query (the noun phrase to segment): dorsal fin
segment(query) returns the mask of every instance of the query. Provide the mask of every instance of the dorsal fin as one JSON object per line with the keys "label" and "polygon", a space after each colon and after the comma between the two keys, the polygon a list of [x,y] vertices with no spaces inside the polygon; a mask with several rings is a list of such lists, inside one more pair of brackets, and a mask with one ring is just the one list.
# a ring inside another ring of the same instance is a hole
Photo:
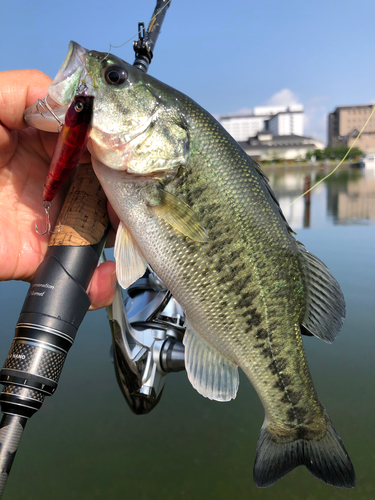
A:
{"label": "dorsal fin", "polygon": [[301,325],[300,326],[300,331],[302,335],[309,336],[314,336],[305,326]]}
{"label": "dorsal fin", "polygon": [[303,273],[305,280],[306,302],[306,311],[302,324],[307,330],[311,334],[328,343],[332,343],[340,331],[345,315],[345,301],[342,292],[338,283],[333,277],[324,263],[304,248],[303,244],[297,241],[302,257],[301,262],[303,269]]}
{"label": "dorsal fin", "polygon": [[[313,335],[328,343],[332,343],[340,331],[345,315],[345,301],[339,285],[323,262],[305,249],[304,245],[297,240],[295,240],[301,256],[300,260],[302,265],[305,284],[306,302],[306,311],[302,324],[301,333],[305,335]],[[290,235],[294,238],[295,232],[291,229],[269,184],[268,179],[258,164],[252,159],[253,165],[259,176],[261,183],[264,185],[272,199],[275,203]]]}
{"label": "dorsal fin", "polygon": [[276,205],[278,209],[280,215],[289,233],[294,236],[296,234],[290,226],[285,217],[282,211],[279,203],[272,189],[269,184],[269,180],[261,168],[261,166],[250,157],[251,160],[253,165],[259,176],[261,182],[265,187],[266,188],[268,193]]}

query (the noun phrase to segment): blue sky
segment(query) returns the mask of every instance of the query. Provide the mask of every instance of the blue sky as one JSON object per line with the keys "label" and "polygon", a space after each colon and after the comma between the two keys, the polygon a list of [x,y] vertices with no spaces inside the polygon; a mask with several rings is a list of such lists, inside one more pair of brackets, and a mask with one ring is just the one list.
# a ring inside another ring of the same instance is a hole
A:
{"label": "blue sky", "polygon": [[[172,0],[157,45],[149,73],[190,96],[215,116],[243,112],[257,105],[301,102],[305,107],[305,134],[326,140],[326,114],[339,105],[364,104],[375,102],[375,66],[374,62],[375,32],[374,28],[375,4],[374,0],[264,0],[260,1],[240,0],[230,2],[222,0]],[[156,0],[122,0],[79,2],[68,0],[62,2],[19,0],[0,0],[1,23],[0,36],[0,70],[37,68],[54,77],[66,54],[69,40],[75,40],[86,48],[107,51],[110,43],[120,45],[136,33],[138,21],[149,22]],[[132,43],[112,51],[130,63],[134,58]]]}

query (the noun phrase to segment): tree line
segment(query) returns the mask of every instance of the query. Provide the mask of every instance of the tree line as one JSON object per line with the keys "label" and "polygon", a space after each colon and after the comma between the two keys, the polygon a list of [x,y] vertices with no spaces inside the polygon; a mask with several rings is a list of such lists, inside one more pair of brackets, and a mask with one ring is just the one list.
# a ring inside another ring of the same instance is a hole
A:
{"label": "tree line", "polygon": [[[316,161],[331,160],[342,160],[348,152],[350,148],[344,145],[341,145],[333,147],[327,147],[323,149],[315,149],[314,151],[310,151],[306,153],[306,159],[311,160],[314,156]],[[348,160],[357,158],[363,153],[358,147],[354,147],[349,153],[347,157]]]}

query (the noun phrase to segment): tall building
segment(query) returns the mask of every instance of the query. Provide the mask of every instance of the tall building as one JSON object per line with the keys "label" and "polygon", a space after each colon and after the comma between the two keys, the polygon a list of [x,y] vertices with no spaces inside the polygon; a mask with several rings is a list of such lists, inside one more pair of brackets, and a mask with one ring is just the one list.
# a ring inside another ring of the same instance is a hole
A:
{"label": "tall building", "polygon": [[257,116],[251,115],[237,116],[226,116],[220,117],[220,122],[222,125],[236,141],[246,141],[250,137],[256,136],[258,132],[265,130],[265,121],[269,119],[269,115],[261,116],[263,115]]}
{"label": "tall building", "polygon": [[303,136],[303,112],[291,112],[287,111],[285,112],[280,112],[278,113],[268,120],[268,129],[272,134],[276,136],[292,135]]}
{"label": "tall building", "polygon": [[251,137],[255,137],[259,132],[270,131],[274,136],[287,135],[294,135],[303,136],[303,106],[299,104],[287,106],[269,106],[255,107],[252,114],[244,116],[233,115],[220,117],[220,122],[223,126],[232,136],[237,141],[246,141]]}
{"label": "tall building", "polygon": [[[328,146],[333,147],[339,145],[351,146],[374,108],[373,104],[368,105],[348,106],[341,106],[336,108],[333,112],[328,115]],[[375,112],[365,130],[356,143],[356,146],[366,153],[375,153]]]}

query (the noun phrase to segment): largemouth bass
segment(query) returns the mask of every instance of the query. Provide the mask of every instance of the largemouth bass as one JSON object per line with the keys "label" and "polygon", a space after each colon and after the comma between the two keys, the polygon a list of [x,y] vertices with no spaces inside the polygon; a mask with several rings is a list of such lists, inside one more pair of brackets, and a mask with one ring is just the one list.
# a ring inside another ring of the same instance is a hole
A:
{"label": "largemouth bass", "polygon": [[[313,335],[329,343],[338,335],[345,313],[345,302],[339,286],[325,265],[296,240],[260,167],[240,147],[213,117],[187,96],[147,75],[113,55],[86,50],[71,41],[68,54],[49,90],[49,97],[61,117],[79,88],[86,85],[95,99],[92,129],[88,145],[96,174],[121,221],[117,234],[115,253],[118,279],[125,288],[142,275],[148,263],[165,283],[186,312],[187,326],[184,339],[187,375],[191,383],[203,396],[222,402],[235,398],[239,384],[238,366],[244,371],[258,393],[265,410],[265,419],[259,437],[254,468],[254,479],[258,487],[270,486],[298,465],[305,465],[313,475],[329,484],[350,488],[355,486],[354,469],[346,451],[315,391],[306,360],[301,334]],[[48,129],[47,125],[32,108],[25,115],[29,124]]]}

